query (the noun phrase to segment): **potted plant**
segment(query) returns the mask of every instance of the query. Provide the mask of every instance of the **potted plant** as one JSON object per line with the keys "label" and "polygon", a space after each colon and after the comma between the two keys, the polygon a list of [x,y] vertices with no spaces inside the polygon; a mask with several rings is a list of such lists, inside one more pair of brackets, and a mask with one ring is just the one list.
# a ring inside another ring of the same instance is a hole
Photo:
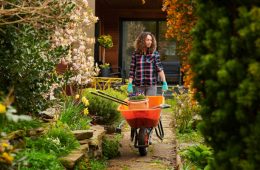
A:
{"label": "potted plant", "polygon": [[104,77],[109,77],[110,71],[110,64],[109,63],[105,63],[100,65],[99,65],[101,72],[101,76]]}
{"label": "potted plant", "polygon": [[102,62],[104,65],[105,61],[105,49],[107,49],[113,47],[113,45],[112,36],[108,34],[109,35],[102,35],[98,37],[98,42],[99,44],[102,48]]}
{"label": "potted plant", "polygon": [[130,110],[139,109],[148,109],[149,107],[149,102],[148,98],[143,94],[145,93],[135,93],[134,95],[134,93],[130,95],[129,98],[128,102],[128,106]]}
{"label": "potted plant", "polygon": [[109,35],[102,35],[98,37],[98,42],[99,44],[102,48],[102,64],[100,66],[101,72],[101,76],[104,77],[109,77],[110,71],[110,65],[107,63],[105,63],[105,49],[113,47],[113,45],[112,36],[108,34]]}
{"label": "potted plant", "polygon": [[141,94],[136,96],[131,96],[129,97],[129,101],[142,101],[146,99],[145,95]]}
{"label": "potted plant", "polygon": [[98,66],[102,69],[110,68],[110,64],[109,63],[105,63]]}

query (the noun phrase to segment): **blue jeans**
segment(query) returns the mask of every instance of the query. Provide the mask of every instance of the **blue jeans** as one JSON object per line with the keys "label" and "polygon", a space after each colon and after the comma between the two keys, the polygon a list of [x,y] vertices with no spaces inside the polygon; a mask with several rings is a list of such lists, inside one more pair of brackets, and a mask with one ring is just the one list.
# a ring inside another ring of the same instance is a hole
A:
{"label": "blue jeans", "polygon": [[146,96],[156,96],[157,94],[157,86],[155,85],[153,86],[135,86],[134,91],[136,92],[140,91],[145,93],[143,94]]}

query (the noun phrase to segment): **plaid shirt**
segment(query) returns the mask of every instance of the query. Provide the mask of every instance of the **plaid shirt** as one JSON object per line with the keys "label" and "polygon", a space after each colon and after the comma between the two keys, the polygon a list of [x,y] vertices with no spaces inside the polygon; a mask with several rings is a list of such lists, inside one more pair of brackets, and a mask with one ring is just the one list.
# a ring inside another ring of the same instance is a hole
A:
{"label": "plaid shirt", "polygon": [[129,78],[131,78],[135,81],[132,82],[137,86],[149,86],[156,85],[157,83],[157,73],[164,69],[163,68],[160,60],[160,56],[158,51],[153,52],[155,53],[145,55],[139,54],[135,52],[133,53],[131,62],[129,74]]}

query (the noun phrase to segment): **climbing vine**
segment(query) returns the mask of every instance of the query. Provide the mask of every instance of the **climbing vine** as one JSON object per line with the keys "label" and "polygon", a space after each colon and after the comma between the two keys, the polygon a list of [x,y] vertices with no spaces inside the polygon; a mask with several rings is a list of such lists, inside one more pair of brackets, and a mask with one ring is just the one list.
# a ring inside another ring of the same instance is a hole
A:
{"label": "climbing vine", "polygon": [[192,73],[190,69],[190,65],[188,61],[188,57],[190,52],[192,48],[192,37],[190,33],[196,22],[196,18],[194,14],[195,5],[193,1],[191,0],[164,0],[162,10],[167,12],[167,27],[166,38],[173,38],[176,40],[177,44],[177,54],[180,58],[182,62],[182,70],[181,70],[184,74],[184,84],[187,88],[191,83],[191,81]]}

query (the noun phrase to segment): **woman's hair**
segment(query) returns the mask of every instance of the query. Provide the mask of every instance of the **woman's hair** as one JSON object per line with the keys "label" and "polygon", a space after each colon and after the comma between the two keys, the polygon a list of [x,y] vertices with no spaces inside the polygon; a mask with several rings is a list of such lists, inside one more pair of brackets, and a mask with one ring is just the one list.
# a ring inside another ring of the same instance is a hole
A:
{"label": "woman's hair", "polygon": [[152,38],[152,42],[151,47],[150,47],[148,52],[151,53],[152,53],[156,50],[157,46],[157,43],[155,37],[152,33],[148,32],[143,32],[139,34],[139,35],[135,41],[135,42],[134,46],[137,53],[141,53],[144,51],[142,50],[146,48],[145,40],[148,35],[150,35]]}

